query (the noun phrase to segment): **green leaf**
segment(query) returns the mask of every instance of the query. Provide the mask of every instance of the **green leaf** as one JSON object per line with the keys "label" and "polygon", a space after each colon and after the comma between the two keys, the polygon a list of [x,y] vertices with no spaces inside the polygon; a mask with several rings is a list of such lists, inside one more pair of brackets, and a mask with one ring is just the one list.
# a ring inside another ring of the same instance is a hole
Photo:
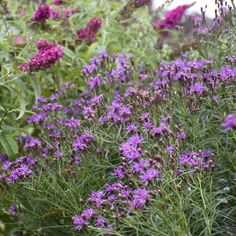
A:
{"label": "green leaf", "polygon": [[64,46],[64,51],[65,55],[69,57],[70,59],[74,59],[75,57],[75,53],[71,50],[65,47]]}
{"label": "green leaf", "polygon": [[17,143],[11,135],[6,133],[7,132],[2,131],[0,134],[0,143],[2,146],[7,155],[8,155],[9,159],[13,160],[15,156],[18,152],[18,145]]}
{"label": "green leaf", "polygon": [[35,101],[37,101],[37,100],[41,94],[41,88],[40,79],[38,78],[33,78],[35,79],[31,79],[30,81],[34,90],[35,97]]}
{"label": "green leaf", "polygon": [[20,104],[20,111],[18,117],[15,119],[17,120],[21,118],[21,116],[22,118],[26,110],[26,102],[23,98],[19,93],[17,93],[17,97]]}

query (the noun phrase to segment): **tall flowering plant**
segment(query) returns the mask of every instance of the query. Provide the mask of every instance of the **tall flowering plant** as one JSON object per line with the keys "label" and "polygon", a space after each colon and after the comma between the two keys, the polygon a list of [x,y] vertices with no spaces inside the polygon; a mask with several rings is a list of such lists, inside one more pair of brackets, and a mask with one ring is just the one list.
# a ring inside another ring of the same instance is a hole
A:
{"label": "tall flowering plant", "polygon": [[[57,204],[50,207],[53,211],[42,205],[38,217],[43,219],[54,218],[54,211],[61,220],[73,223],[75,231],[89,233],[104,232],[109,234],[123,232],[123,225],[125,221],[136,214],[142,214],[154,204],[156,198],[165,199],[169,197],[169,193],[164,193],[169,181],[177,183],[175,190],[181,197],[188,193],[189,189],[194,188],[200,191],[199,182],[205,185],[204,191],[208,191],[208,185],[207,180],[211,180],[218,161],[218,156],[215,152],[213,143],[193,146],[195,134],[188,122],[189,117],[194,120],[200,115],[202,119],[194,121],[198,127],[211,122],[214,116],[220,116],[218,104],[224,102],[221,97],[227,90],[227,94],[233,93],[232,85],[235,78],[235,69],[229,66],[223,66],[216,71],[213,67],[213,62],[208,60],[195,60],[179,59],[171,63],[163,63],[155,74],[135,65],[135,58],[130,55],[117,54],[111,55],[104,52],[91,60],[90,64],[83,67],[82,72],[87,88],[85,92],[75,98],[76,90],[73,84],[67,84],[48,98],[40,97],[37,106],[32,107],[36,113],[28,118],[29,125],[34,126],[37,131],[37,135],[19,137],[18,142],[23,155],[14,161],[10,161],[6,157],[2,159],[1,183],[3,188],[13,189],[19,193],[22,189],[20,183],[24,183],[27,187],[23,190],[27,192],[29,201],[36,201],[30,194],[32,186],[37,185],[40,189],[41,180],[55,178],[59,186],[55,188],[49,180],[49,191],[55,191],[51,197],[64,191],[63,203],[71,200],[71,194],[67,195],[68,187],[64,181],[68,182],[72,196],[78,198],[75,205],[64,203],[64,210]],[[90,186],[84,195],[73,185],[74,181],[78,184],[86,183]],[[25,200],[21,199],[20,195],[16,195],[19,207],[26,204]],[[216,119],[218,132],[222,132],[221,127],[224,117],[220,120]],[[100,177],[102,182],[93,181],[93,174]],[[205,109],[209,106],[216,108],[209,112]],[[226,121],[224,127],[231,125],[232,121]],[[172,207],[172,203],[167,201],[165,206]],[[20,217],[23,209],[18,209],[18,216]],[[195,222],[189,221],[189,228]],[[88,173],[92,174],[86,180]]]}

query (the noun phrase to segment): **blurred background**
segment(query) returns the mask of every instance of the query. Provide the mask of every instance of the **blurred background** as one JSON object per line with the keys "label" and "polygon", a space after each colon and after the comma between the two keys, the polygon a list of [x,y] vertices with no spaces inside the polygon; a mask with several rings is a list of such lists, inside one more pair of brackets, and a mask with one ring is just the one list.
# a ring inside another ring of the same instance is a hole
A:
{"label": "blurred background", "polygon": [[[186,4],[190,4],[194,2],[195,2],[194,6],[187,10],[187,13],[192,14],[201,14],[201,12],[200,10],[202,6],[204,9],[207,4],[206,15],[206,16],[210,18],[214,18],[215,14],[215,8],[216,10],[215,4],[215,0],[195,0],[197,1],[191,0],[174,0],[172,1],[168,1],[171,2],[168,9],[172,9],[180,5]],[[166,2],[168,2],[165,0],[153,0],[153,8],[155,9],[159,7]],[[231,1],[228,1],[228,4],[231,5],[229,2]]]}

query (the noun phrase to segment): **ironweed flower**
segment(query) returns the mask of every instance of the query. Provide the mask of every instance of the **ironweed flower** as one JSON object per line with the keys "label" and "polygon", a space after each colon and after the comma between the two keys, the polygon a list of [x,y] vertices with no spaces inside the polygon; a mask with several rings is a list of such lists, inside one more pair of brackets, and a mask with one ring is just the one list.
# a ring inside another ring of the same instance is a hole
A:
{"label": "ironweed flower", "polygon": [[226,132],[232,129],[235,130],[236,130],[236,113],[234,114],[232,114],[227,116],[225,121],[222,125],[223,128],[225,132]]}

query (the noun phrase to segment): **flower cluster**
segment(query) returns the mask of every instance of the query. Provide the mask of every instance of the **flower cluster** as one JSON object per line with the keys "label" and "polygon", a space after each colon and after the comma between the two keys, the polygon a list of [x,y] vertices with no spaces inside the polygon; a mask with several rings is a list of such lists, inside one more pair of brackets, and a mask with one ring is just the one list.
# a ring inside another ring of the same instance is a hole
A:
{"label": "flower cluster", "polygon": [[[56,21],[61,20],[65,20],[67,19],[74,14],[79,13],[79,11],[78,10],[74,10],[53,8],[53,7],[46,4],[40,4],[38,7],[38,8],[34,14],[33,18],[32,19],[33,22],[44,22],[49,19],[56,20]],[[53,4],[55,6],[63,4],[63,1],[61,0],[55,0]]]}
{"label": "flower cluster", "polygon": [[[99,189],[90,193],[83,201],[86,209],[72,217],[76,231],[84,230],[88,225],[108,231],[116,230],[116,224],[121,218],[142,210],[151,203],[150,198],[158,194],[157,190],[168,176],[179,180],[184,178],[192,180],[201,173],[207,174],[215,169],[215,156],[209,149],[197,151],[191,149],[191,131],[185,125],[186,120],[177,114],[175,101],[180,101],[178,109],[184,109],[186,113],[194,114],[204,107],[204,102],[214,106],[218,97],[225,93],[225,89],[232,89],[236,75],[236,70],[229,65],[224,65],[218,70],[213,69],[213,62],[208,60],[188,60],[187,56],[169,63],[162,63],[156,73],[150,73],[145,69],[137,66],[132,55],[115,54],[109,55],[103,51],[81,70],[88,89],[78,96],[72,85],[67,84],[48,98],[40,97],[36,106],[33,107],[35,114],[28,118],[29,125],[34,125],[40,132],[39,138],[29,136],[19,137],[18,142],[25,156],[17,159],[13,162],[2,156],[2,169],[1,178],[3,183],[12,184],[30,177],[34,173],[41,167],[42,163],[46,163],[50,171],[56,170],[58,163],[62,163],[65,168],[62,174],[68,176],[75,176],[85,160],[91,157],[102,158],[113,150],[116,154],[111,161],[113,165],[108,167],[109,182]],[[50,43],[41,39],[36,45],[39,52],[54,46]],[[235,128],[235,115],[228,117],[223,129]],[[103,136],[108,132],[113,133],[107,138]],[[202,115],[200,119],[209,119]],[[72,97],[75,91],[76,97]],[[112,223],[111,219],[116,219]]]}
{"label": "flower cluster", "polygon": [[33,21],[38,22],[43,22],[50,18],[50,6],[46,4],[40,4],[34,15],[34,17],[32,19]]}
{"label": "flower cluster", "polygon": [[32,169],[36,163],[36,162],[32,157],[28,156],[24,156],[12,162],[7,160],[4,161],[1,168],[4,174],[3,176],[7,183],[12,184],[10,183],[15,183],[20,180],[23,180],[30,176],[32,173]]}
{"label": "flower cluster", "polygon": [[201,171],[202,169],[206,170],[210,170],[214,168],[214,163],[212,159],[213,153],[210,151],[202,151],[198,152],[186,151],[179,159],[178,161],[179,165],[191,170],[197,171]]}
{"label": "flower cluster", "polygon": [[36,44],[36,48],[38,49],[38,53],[28,62],[19,66],[19,69],[23,71],[31,71],[29,72],[36,71],[50,68],[50,67],[57,62],[63,57],[64,53],[63,48],[60,46],[53,43],[51,43],[43,39],[40,39]]}
{"label": "flower cluster", "polygon": [[167,12],[165,15],[165,16],[164,20],[157,20],[157,21],[153,23],[153,28],[156,29],[162,29],[160,30],[169,29],[175,29],[176,27],[181,21],[184,15],[184,14],[188,8],[189,8],[194,4],[185,4],[187,5],[183,5],[179,6],[172,10]]}
{"label": "flower cluster", "polygon": [[77,43],[82,44],[80,43],[85,42],[90,45],[91,44],[96,40],[96,35],[99,30],[100,29],[102,24],[102,20],[97,18],[94,18],[90,20],[85,28],[78,31],[77,34]]}

